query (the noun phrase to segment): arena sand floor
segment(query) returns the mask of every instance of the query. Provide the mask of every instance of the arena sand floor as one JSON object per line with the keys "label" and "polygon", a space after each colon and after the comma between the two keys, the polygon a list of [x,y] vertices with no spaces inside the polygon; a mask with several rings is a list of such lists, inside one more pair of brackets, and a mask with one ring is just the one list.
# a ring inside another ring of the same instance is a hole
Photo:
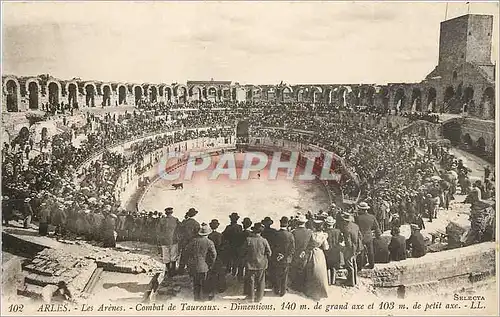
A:
{"label": "arena sand floor", "polygon": [[[196,172],[191,180],[168,181],[160,178],[150,186],[139,205],[139,210],[153,211],[158,210],[162,211],[169,206],[174,208],[174,216],[182,220],[188,209],[192,207],[196,208],[199,212],[195,218],[200,222],[208,222],[212,219],[218,219],[221,224],[221,232],[229,222],[229,214],[236,211],[240,216],[240,222],[244,217],[248,217],[254,222],[260,221],[267,216],[271,217],[274,221],[273,227],[279,228],[279,219],[283,216],[293,216],[300,212],[327,210],[329,203],[328,193],[319,181],[301,181],[296,178],[288,181],[286,169],[280,169],[276,180],[268,180],[269,166],[260,173],[260,179],[256,172],[252,172],[248,180],[232,180],[226,175],[222,175],[216,180],[210,180],[211,170]],[[170,184],[183,181],[184,189],[175,191]],[[237,175],[241,175],[241,164],[237,164]],[[302,175],[302,169],[297,168],[295,175]],[[237,154],[237,159],[240,163],[241,154]]]}

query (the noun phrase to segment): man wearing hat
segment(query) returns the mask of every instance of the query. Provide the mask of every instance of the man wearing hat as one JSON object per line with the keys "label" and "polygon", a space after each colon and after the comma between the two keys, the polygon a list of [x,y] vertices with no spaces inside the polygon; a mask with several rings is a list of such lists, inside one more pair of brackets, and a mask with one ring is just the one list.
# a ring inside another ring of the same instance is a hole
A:
{"label": "man wearing hat", "polygon": [[223,250],[223,237],[221,233],[217,232],[217,228],[221,225],[217,219],[213,219],[209,224],[212,231],[207,237],[214,243],[217,253],[217,257],[213,265],[208,274],[208,278],[209,280],[207,284],[208,287],[209,299],[213,298],[216,291],[220,293],[224,292],[226,289],[226,285],[224,265],[222,260]]}
{"label": "man wearing hat", "polygon": [[[374,215],[367,212],[370,208],[370,207],[366,202],[362,202],[357,205],[358,213],[357,221],[356,222],[363,236],[363,242],[365,249],[366,255],[368,259],[368,264],[367,268],[372,269],[374,268],[374,256],[373,235],[372,231],[374,231],[376,238],[379,238],[381,234],[378,223]],[[365,255],[361,255],[359,263],[360,267],[365,267]]]}
{"label": "man wearing hat", "polygon": [[300,214],[296,219],[296,222],[298,227],[292,231],[295,243],[295,251],[293,256],[291,265],[290,269],[291,277],[291,285],[292,289],[302,292],[304,284],[304,272],[307,261],[305,251],[308,244],[311,239],[312,235],[312,231],[304,226],[308,220],[304,214]]}
{"label": "man wearing hat", "polygon": [[242,227],[237,222],[240,216],[236,213],[232,213],[229,215],[230,223],[226,227],[222,234],[225,242],[228,247],[226,254],[226,269],[228,273],[232,273],[233,276],[236,276],[238,272],[238,250],[244,242],[240,240],[240,235],[242,231]]}
{"label": "man wearing hat", "polygon": [[22,213],[24,218],[23,223],[24,228],[29,228],[29,226],[31,223],[32,218],[33,214],[33,211],[30,203],[31,199],[29,197],[24,200],[23,208],[23,212]]}
{"label": "man wearing hat", "polygon": [[325,220],[325,232],[328,236],[327,241],[330,249],[324,251],[327,265],[328,273],[328,279],[329,285],[334,285],[335,283],[336,272],[344,263],[343,257],[340,244],[343,240],[342,234],[339,229],[334,227],[336,221],[332,216],[328,216]]}
{"label": "man wearing hat", "polygon": [[193,292],[195,301],[201,301],[205,299],[205,291],[208,289],[206,284],[207,284],[208,273],[217,258],[217,252],[214,243],[207,237],[212,231],[206,223],[202,223],[196,237],[193,237],[184,249],[183,254],[185,257],[189,273],[193,281]]}
{"label": "man wearing hat", "polygon": [[293,234],[288,231],[289,219],[285,216],[280,219],[280,230],[275,233],[274,240],[274,248],[272,248],[272,256],[270,260],[274,269],[274,291],[276,295],[283,296],[286,294],[289,268],[295,251],[295,242]]}
{"label": "man wearing hat", "polygon": [[165,210],[166,216],[159,219],[160,226],[159,224],[160,229],[159,240],[161,246],[163,263],[165,264],[165,276],[174,276],[176,267],[176,263],[179,257],[178,241],[179,227],[180,222],[177,218],[173,216],[173,208],[168,206]]}
{"label": "man wearing hat", "polygon": [[254,302],[260,302],[264,296],[265,284],[265,272],[268,267],[268,257],[272,256],[272,252],[268,241],[261,236],[264,228],[261,223],[255,223],[252,229],[252,235],[249,236],[243,246],[243,254],[246,267],[245,284],[246,284],[244,288],[249,291],[248,298]]}
{"label": "man wearing hat", "polygon": [[[200,229],[200,224],[193,217],[199,212],[194,208],[190,208],[186,214],[186,219],[183,220],[180,226],[179,247],[183,250],[186,245],[190,243],[193,238],[197,236],[198,232]],[[179,270],[181,274],[185,271],[186,264],[186,260],[182,250],[181,253],[179,266]]]}
{"label": "man wearing hat", "polygon": [[406,241],[405,237],[400,234],[400,227],[396,227],[391,229],[391,233],[392,237],[388,247],[389,248],[390,260],[393,261],[400,261],[406,259]]}
{"label": "man wearing hat", "polygon": [[[239,240],[241,241],[241,245],[242,245],[246,242],[246,238],[250,236],[252,232],[250,228],[252,226],[252,222],[250,218],[246,217],[245,217],[242,222],[243,229],[241,233],[240,234]],[[243,260],[243,248],[240,247],[238,251],[238,279],[242,280],[245,275],[244,270],[245,272],[245,264]],[[243,295],[248,295],[244,289],[245,294]]]}
{"label": "man wearing hat", "polygon": [[342,227],[341,232],[342,230],[343,239],[345,243],[344,252],[343,251],[344,256],[345,266],[347,270],[347,281],[346,285],[351,286],[355,286],[357,283],[357,272],[358,270],[357,266],[356,257],[362,252],[363,246],[363,237],[359,229],[358,225],[353,222],[353,216],[347,212],[343,212],[341,216],[345,224]]}
{"label": "man wearing hat", "polygon": [[[266,216],[261,222],[264,227],[262,234],[262,237],[266,239],[270,245],[273,255],[275,252],[275,236],[278,231],[270,226],[274,223],[270,217]],[[274,269],[275,269],[273,261],[269,261],[269,266],[266,272],[266,281],[267,285],[274,289],[275,287],[275,278],[274,280],[275,274]]]}
{"label": "man wearing hat", "polygon": [[414,258],[418,258],[424,256],[426,253],[426,247],[425,240],[423,236],[420,231],[420,228],[415,224],[411,224],[410,226],[411,230],[411,234],[410,236],[406,241],[406,249],[411,251],[411,256]]}

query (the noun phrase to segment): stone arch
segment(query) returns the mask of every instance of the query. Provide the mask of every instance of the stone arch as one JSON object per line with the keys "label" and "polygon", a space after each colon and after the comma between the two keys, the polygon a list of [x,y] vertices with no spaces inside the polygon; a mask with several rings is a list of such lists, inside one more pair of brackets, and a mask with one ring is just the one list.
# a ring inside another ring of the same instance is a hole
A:
{"label": "stone arch", "polygon": [[8,112],[18,112],[19,110],[20,94],[20,87],[19,83],[17,79],[13,77],[9,77],[4,80],[4,92],[6,96],[6,107]]}
{"label": "stone arch", "polygon": [[38,109],[39,105],[40,89],[40,85],[37,79],[28,79],[26,83],[26,90],[28,94],[28,105],[29,109]]}
{"label": "stone arch", "polygon": [[442,112],[447,112],[453,109],[453,100],[455,96],[455,92],[452,86],[448,86],[445,90],[443,100],[443,107]]}
{"label": "stone arch", "polygon": [[61,92],[61,85],[58,81],[52,80],[51,80],[47,82],[48,98],[48,100],[49,104],[54,105],[60,104],[59,103]]}
{"label": "stone arch", "polygon": [[450,140],[451,144],[454,146],[458,145],[461,143],[462,129],[461,124],[456,120],[453,119],[443,123],[442,128],[442,133],[444,138]]}
{"label": "stone arch", "polygon": [[154,103],[158,101],[158,87],[154,85],[151,85],[149,88],[149,98],[150,102]]}
{"label": "stone arch", "polygon": [[72,81],[66,84],[66,89],[68,97],[68,104],[72,106],[76,105],[78,102],[78,85],[76,82]]}
{"label": "stone arch", "polygon": [[118,103],[119,105],[123,105],[127,104],[127,87],[123,84],[118,84],[117,91],[118,89]]}
{"label": "stone arch", "polygon": [[430,87],[428,90],[427,95],[427,111],[435,112],[439,112],[438,111],[436,103],[437,97],[437,92],[435,88],[434,87]]}
{"label": "stone arch", "polygon": [[323,91],[321,87],[317,86],[312,86],[311,89],[311,99],[313,103],[320,102],[322,101],[322,95]]}
{"label": "stone arch", "polygon": [[112,92],[111,85],[109,84],[102,84],[101,88],[102,90],[102,94],[103,98],[102,102],[104,106],[111,106],[111,96]]}
{"label": "stone arch", "polygon": [[396,110],[396,114],[405,110],[405,100],[406,98],[404,89],[401,87],[400,87],[395,91],[394,104],[394,109]]}
{"label": "stone arch", "polygon": [[411,109],[412,111],[421,112],[422,110],[422,94],[420,88],[416,87],[412,89],[411,104]]}
{"label": "stone arch", "polygon": [[293,90],[291,86],[287,85],[286,85],[281,88],[281,101],[284,102],[288,102],[292,100],[293,98]]}
{"label": "stone arch", "polygon": [[386,87],[380,87],[378,94],[378,98],[379,98],[383,114],[389,112],[390,107],[389,102],[390,104],[390,92],[388,88]]}
{"label": "stone arch", "polygon": [[304,102],[305,100],[305,94],[306,96],[305,89],[303,87],[300,87],[296,88],[296,98],[298,102]]}
{"label": "stone arch", "polygon": [[175,87],[175,93],[177,98],[177,102],[183,104],[187,102],[187,97],[188,93],[187,88],[185,85],[179,85]]}
{"label": "stone arch", "polygon": [[164,98],[166,102],[171,102],[173,93],[172,87],[167,85],[165,85],[163,90],[164,92]]}
{"label": "stone arch", "polygon": [[484,90],[482,100],[483,108],[482,106],[483,112],[480,114],[482,118],[489,119],[494,119],[495,117],[495,95],[494,88],[492,87],[488,87]]}
{"label": "stone arch", "polygon": [[84,86],[84,90],[86,98],[86,106],[94,107],[95,105],[95,96],[97,92],[97,89],[95,83],[91,82],[87,82]]}
{"label": "stone arch", "polygon": [[208,100],[214,102],[216,102],[218,99],[218,90],[216,86],[211,85],[206,88],[207,101]]}
{"label": "stone arch", "polygon": [[463,112],[467,112],[474,111],[473,106],[474,94],[474,90],[471,86],[467,86],[469,87],[466,87],[463,93],[463,102],[464,106],[463,108]]}
{"label": "stone arch", "polygon": [[143,87],[139,85],[134,85],[133,87],[133,91],[135,103],[136,107],[142,98],[143,96]]}
{"label": "stone arch", "polygon": [[203,98],[203,92],[202,88],[198,85],[195,85],[190,88],[190,96],[191,100],[201,101]]}

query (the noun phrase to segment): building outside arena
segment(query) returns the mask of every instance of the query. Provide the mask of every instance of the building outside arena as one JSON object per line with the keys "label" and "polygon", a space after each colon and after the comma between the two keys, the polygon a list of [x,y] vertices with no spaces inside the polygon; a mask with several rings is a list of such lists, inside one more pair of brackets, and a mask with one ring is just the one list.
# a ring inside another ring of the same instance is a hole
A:
{"label": "building outside arena", "polygon": [[[472,12],[470,3],[457,6],[456,15],[449,15],[449,3],[435,3],[429,10],[445,10],[445,20],[431,26],[438,37],[435,65],[426,76],[414,82],[365,83],[359,82],[295,83],[282,80],[249,84],[238,78],[218,80],[224,76],[210,74],[182,82],[160,81],[95,80],[77,77],[63,79],[42,66],[43,74],[2,73],[2,314],[15,315],[64,313],[69,314],[229,314],[239,311],[261,314],[388,314],[395,315],[440,314],[497,315],[496,192],[497,44],[495,2]],[[20,39],[47,33],[24,30],[21,12],[37,20],[35,3],[9,4],[4,69],[23,69],[14,62]],[[341,4],[353,19],[375,23],[378,15],[396,18],[385,9],[397,4]],[[211,55],[206,37],[223,38],[227,28],[214,35],[181,29],[171,43],[193,42]],[[135,4],[138,13],[159,29],[157,10],[179,3]],[[191,69],[199,67],[189,55],[169,62]],[[58,46],[65,34],[52,28],[48,42]],[[236,29],[240,19],[258,28],[258,23],[244,15],[226,23]],[[217,4],[196,4],[210,16]],[[45,13],[50,25],[70,26]],[[421,10],[426,4],[407,3],[405,10]],[[107,20],[96,17],[85,25],[90,28]],[[215,54],[210,63],[231,64]],[[237,60],[268,69],[251,58]],[[33,52],[20,52],[28,65]],[[317,11],[331,4],[308,4]],[[123,40],[123,30],[109,29]],[[117,11],[129,12],[118,2]],[[306,3],[280,4],[284,8]],[[240,6],[250,10],[249,2]]]}

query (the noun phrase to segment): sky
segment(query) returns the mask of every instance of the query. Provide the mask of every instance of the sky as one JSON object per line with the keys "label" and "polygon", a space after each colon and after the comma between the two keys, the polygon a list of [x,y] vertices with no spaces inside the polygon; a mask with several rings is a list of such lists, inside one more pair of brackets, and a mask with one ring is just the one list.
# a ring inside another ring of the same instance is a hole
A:
{"label": "sky", "polygon": [[[2,73],[22,76],[48,74],[61,79],[80,78],[86,80],[149,83],[184,83],[188,80],[228,80],[245,84],[275,84],[282,81],[290,84],[311,83],[360,83],[419,82],[435,67],[438,58],[439,26],[445,17],[446,3],[402,2],[255,2],[142,2],[2,2]],[[471,2],[470,13],[494,15],[493,40],[494,46],[498,43],[498,2],[482,3]],[[448,4],[447,19],[467,14],[468,8],[464,1]],[[496,59],[498,48],[492,47],[492,62]]]}

